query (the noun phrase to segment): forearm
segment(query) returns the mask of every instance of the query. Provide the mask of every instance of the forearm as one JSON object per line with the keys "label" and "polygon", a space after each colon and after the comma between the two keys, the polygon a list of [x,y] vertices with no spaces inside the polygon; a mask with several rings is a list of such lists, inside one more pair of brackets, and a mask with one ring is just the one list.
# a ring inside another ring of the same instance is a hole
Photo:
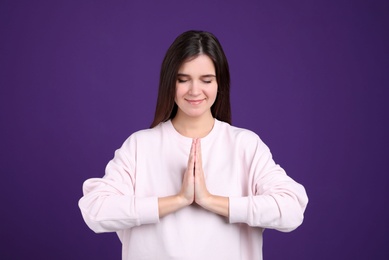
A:
{"label": "forearm", "polygon": [[87,225],[94,231],[98,233],[103,232],[111,232],[130,228],[144,224],[156,223],[158,222],[157,201],[157,197],[140,198],[136,198],[132,196],[121,195],[114,195],[103,197],[98,195],[98,191],[93,194],[89,194],[81,198],[79,202],[79,206],[84,219]]}
{"label": "forearm", "polygon": [[187,206],[190,205],[189,201],[185,200],[185,199],[178,195],[175,195],[171,196],[158,198],[158,202],[159,218],[161,218],[167,215],[177,211],[182,208]]}
{"label": "forearm", "polygon": [[199,205],[205,209],[212,212],[228,218],[229,216],[229,198],[215,195],[209,195],[208,197],[204,199],[200,202],[198,202]]}
{"label": "forearm", "polygon": [[230,197],[230,215],[229,217],[230,223],[245,223],[251,226],[258,226],[264,228],[277,229],[277,230],[286,232],[291,231],[298,227],[303,222],[304,213],[308,200],[305,191],[301,185],[301,189],[295,191],[295,194],[287,193],[260,195],[244,197]]}

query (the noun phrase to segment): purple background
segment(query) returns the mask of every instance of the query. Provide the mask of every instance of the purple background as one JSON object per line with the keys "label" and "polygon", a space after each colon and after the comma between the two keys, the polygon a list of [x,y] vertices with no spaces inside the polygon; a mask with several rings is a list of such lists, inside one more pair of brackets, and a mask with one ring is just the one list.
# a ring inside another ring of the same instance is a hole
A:
{"label": "purple background", "polygon": [[220,39],[230,63],[232,83],[233,124],[253,130],[269,145],[277,162],[287,170],[288,174],[306,187],[310,200],[303,225],[291,234],[268,230],[264,234],[264,259],[389,259],[388,235],[389,227],[388,143],[389,1],[218,1],[32,1],[1,0],[0,5],[0,28],[1,210],[1,232],[0,259],[120,259],[121,245],[115,233],[95,235],[84,223],[77,204],[82,194],[81,185],[86,178],[103,176],[105,166],[115,151],[132,132],[149,126],[154,115],[160,65],[166,50],[176,36],[187,29],[210,30]]}

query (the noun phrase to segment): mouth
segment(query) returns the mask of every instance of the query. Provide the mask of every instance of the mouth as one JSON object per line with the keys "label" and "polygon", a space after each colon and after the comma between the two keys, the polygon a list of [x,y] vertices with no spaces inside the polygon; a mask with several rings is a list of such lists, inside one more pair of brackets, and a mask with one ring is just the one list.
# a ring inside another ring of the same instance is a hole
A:
{"label": "mouth", "polygon": [[192,105],[199,105],[200,104],[205,100],[203,99],[199,100],[185,100]]}

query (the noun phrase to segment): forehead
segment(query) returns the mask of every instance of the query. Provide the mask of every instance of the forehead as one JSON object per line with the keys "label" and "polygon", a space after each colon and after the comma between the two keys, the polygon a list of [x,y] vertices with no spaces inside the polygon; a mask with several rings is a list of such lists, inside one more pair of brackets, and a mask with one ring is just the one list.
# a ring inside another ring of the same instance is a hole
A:
{"label": "forehead", "polygon": [[194,58],[184,62],[181,66],[178,71],[178,73],[192,75],[190,74],[199,75],[215,74],[215,67],[213,62],[209,56],[202,54]]}

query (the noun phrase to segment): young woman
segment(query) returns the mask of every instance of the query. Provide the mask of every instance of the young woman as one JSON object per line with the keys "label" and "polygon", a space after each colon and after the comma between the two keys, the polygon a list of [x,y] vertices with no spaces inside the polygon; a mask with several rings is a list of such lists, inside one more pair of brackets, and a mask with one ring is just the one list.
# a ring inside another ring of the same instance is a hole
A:
{"label": "young woman", "polygon": [[132,134],[116,152],[114,158],[107,164],[105,177],[89,179],[83,185],[84,196],[78,202],[85,222],[94,232],[117,232],[123,247],[122,253],[123,259],[249,259],[262,259],[262,234],[265,227],[287,232],[299,227],[303,220],[303,216],[308,200],[304,187],[286,175],[285,171],[273,161],[269,149],[254,132],[229,125],[231,118],[229,95],[230,83],[228,63],[219,41],[211,33],[199,31],[189,31],[180,35],[168,49],[161,68],[159,91],[155,117],[150,129],[142,130]]}

